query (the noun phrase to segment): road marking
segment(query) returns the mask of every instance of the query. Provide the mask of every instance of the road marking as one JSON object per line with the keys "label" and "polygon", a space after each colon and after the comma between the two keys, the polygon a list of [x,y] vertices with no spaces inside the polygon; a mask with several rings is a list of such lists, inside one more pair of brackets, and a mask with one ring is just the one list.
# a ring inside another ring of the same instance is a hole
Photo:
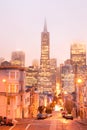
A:
{"label": "road marking", "polygon": [[15,126],[13,126],[8,130],[12,130],[16,125],[13,125]]}
{"label": "road marking", "polygon": [[26,130],[30,127],[30,125],[29,123],[25,129]]}

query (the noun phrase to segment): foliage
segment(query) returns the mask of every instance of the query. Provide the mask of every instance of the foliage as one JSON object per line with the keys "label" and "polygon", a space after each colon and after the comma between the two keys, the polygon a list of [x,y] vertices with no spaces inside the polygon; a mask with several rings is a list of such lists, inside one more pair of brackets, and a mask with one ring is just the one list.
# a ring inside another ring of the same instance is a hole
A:
{"label": "foliage", "polygon": [[45,106],[39,106],[38,109],[39,113],[43,113],[43,112],[45,108]]}
{"label": "foliage", "polygon": [[51,102],[53,103],[50,103],[50,107],[53,109],[55,106],[55,102]]}
{"label": "foliage", "polygon": [[71,114],[73,107],[73,102],[71,100],[67,99],[65,102],[64,106],[66,110],[69,114]]}
{"label": "foliage", "polygon": [[51,114],[52,112],[52,107],[48,106],[47,108],[46,106],[46,111],[44,111],[48,114]]}

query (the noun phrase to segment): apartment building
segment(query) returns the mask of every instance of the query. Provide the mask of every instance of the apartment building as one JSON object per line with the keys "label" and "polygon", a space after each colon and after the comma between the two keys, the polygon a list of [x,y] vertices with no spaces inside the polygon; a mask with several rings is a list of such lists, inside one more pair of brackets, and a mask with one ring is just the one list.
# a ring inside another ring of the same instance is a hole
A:
{"label": "apartment building", "polygon": [[10,62],[5,61],[5,62],[1,64],[0,69],[0,116],[5,116],[12,119],[18,118],[22,118],[30,116],[28,115],[30,100],[30,96],[29,92],[25,90],[25,69],[24,67],[12,66]]}

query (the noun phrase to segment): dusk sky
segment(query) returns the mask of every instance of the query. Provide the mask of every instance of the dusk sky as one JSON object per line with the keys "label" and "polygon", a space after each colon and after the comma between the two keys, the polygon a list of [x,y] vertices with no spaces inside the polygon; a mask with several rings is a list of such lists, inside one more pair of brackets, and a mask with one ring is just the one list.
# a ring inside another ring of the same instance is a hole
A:
{"label": "dusk sky", "polygon": [[4,57],[6,60],[10,60],[11,56],[11,53],[16,50],[19,49],[25,52],[26,58],[26,66],[27,66],[31,65],[33,60],[36,59],[40,59],[41,33],[43,30],[45,17],[46,19],[48,32],[50,32],[50,57],[53,58],[57,58],[57,60],[58,64],[62,63],[68,58],[70,58],[70,45],[74,42],[81,42],[86,44],[87,47],[87,0],[0,0],[0,57]]}

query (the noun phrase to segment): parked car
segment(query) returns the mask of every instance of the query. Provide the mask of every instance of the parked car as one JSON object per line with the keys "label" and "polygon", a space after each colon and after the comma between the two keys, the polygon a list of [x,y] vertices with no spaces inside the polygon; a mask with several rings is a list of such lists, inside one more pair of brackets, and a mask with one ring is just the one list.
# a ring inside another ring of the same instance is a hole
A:
{"label": "parked car", "polygon": [[47,114],[47,117],[52,117],[52,114]]}
{"label": "parked car", "polygon": [[47,118],[47,114],[38,113],[40,114],[37,115],[37,119],[46,119]]}
{"label": "parked car", "polygon": [[0,120],[0,125],[13,126],[12,120],[7,118],[8,117],[1,117]]}
{"label": "parked car", "polygon": [[72,114],[68,114],[64,115],[65,120],[66,119],[69,119],[73,120],[73,118]]}

